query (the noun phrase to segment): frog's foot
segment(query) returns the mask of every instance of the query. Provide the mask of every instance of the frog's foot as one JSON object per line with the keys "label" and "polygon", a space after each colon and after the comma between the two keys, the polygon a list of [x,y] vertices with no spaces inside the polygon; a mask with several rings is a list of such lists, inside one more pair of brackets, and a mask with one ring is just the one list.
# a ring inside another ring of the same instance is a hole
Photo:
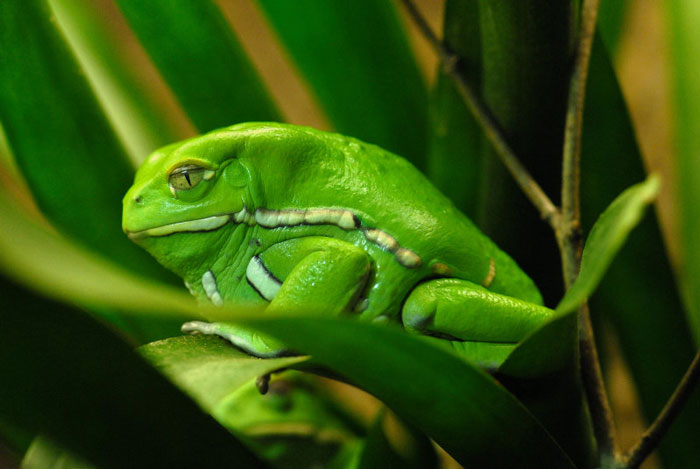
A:
{"label": "frog's foot", "polygon": [[501,363],[520,341],[551,317],[554,312],[545,307],[492,292],[481,286],[461,279],[436,279],[424,283],[415,288],[408,297],[402,310],[402,324],[406,330],[434,337],[449,344],[462,355],[488,367],[496,366]]}
{"label": "frog's foot", "polygon": [[234,345],[249,354],[261,358],[271,358],[294,355],[280,342],[270,337],[264,335],[258,332],[237,324],[225,322],[218,322],[210,323],[199,321],[191,321],[182,325],[181,331],[185,333],[199,333],[207,335],[216,335],[225,339]]}

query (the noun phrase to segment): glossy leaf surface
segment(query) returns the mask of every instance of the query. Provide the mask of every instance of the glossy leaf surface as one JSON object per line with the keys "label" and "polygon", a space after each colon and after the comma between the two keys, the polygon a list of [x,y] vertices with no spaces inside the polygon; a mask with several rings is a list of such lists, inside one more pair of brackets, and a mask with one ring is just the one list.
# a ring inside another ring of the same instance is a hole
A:
{"label": "glossy leaf surface", "polygon": [[[245,321],[249,325],[275,336],[296,350],[313,355],[315,361],[327,366],[378,397],[400,416],[432,438],[458,461],[466,466],[487,467],[504,467],[516,462],[521,467],[573,467],[571,461],[544,429],[520,403],[491,377],[452,353],[428,343],[421,338],[391,328],[353,321],[329,318],[277,318],[269,320]],[[516,440],[510,435],[519,435]]]}
{"label": "glossy leaf surface", "polygon": [[260,359],[244,353],[218,337],[208,336],[182,336],[155,342],[142,346],[139,350],[144,357],[195,399],[205,408],[211,410],[224,398],[248,382],[260,376],[305,361],[308,357],[293,357],[266,359]]}

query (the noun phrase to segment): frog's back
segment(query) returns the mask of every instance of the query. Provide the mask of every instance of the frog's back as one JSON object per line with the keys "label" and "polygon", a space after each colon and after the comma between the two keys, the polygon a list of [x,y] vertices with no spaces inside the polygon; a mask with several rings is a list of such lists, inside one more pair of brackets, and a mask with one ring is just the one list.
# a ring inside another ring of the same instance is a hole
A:
{"label": "frog's back", "polygon": [[346,209],[354,214],[368,237],[384,237],[385,248],[405,254],[403,259],[397,253],[397,261],[405,263],[404,268],[414,271],[414,278],[445,277],[460,278],[488,286],[492,291],[541,304],[541,297],[533,282],[520,269],[513,260],[477,229],[470,220],[457,209],[452,202],[435,188],[420,171],[404,159],[381,148],[353,138],[303,127],[280,124],[245,124],[229,128],[250,134],[244,146],[244,153],[258,174],[261,197],[270,208],[285,209],[331,208]]}

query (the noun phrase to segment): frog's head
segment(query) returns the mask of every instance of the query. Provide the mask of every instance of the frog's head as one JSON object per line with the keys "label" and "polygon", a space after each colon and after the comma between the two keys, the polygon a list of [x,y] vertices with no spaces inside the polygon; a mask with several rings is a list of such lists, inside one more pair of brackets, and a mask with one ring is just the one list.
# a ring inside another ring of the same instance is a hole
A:
{"label": "frog's head", "polygon": [[[160,261],[166,264],[173,262],[172,256],[180,257],[194,250],[206,251],[207,244],[212,242],[213,233],[235,229],[236,225],[249,221],[251,173],[238,156],[246,142],[240,132],[227,128],[161,148],[150,155],[137,172],[134,183],[123,199],[123,229],[131,239],[144,247]],[[176,265],[167,266],[177,271]]]}

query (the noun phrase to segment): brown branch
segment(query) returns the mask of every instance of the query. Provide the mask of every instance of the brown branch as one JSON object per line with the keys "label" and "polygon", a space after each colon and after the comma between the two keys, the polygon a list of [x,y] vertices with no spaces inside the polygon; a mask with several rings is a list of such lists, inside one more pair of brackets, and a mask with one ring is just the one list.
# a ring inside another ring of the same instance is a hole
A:
{"label": "brown branch", "polygon": [[[580,161],[585,95],[591,53],[595,32],[599,0],[584,0],[581,12],[581,21],[574,66],[569,88],[564,139],[562,181],[562,202],[561,223],[556,233],[562,258],[562,267],[565,283],[568,289],[576,279],[580,270],[580,262],[583,245],[581,233],[580,210]],[[602,465],[606,466],[614,464],[617,453],[612,413],[605,388],[588,307],[584,305],[579,311],[579,342],[582,380],[586,394]]]}
{"label": "brown branch", "polygon": [[656,419],[642,437],[639,443],[630,452],[625,462],[625,469],[637,469],[641,464],[659,444],[673,422],[680,412],[700,380],[700,350],[699,350],[678,386]]}
{"label": "brown branch", "polygon": [[559,211],[517,157],[507,142],[504,133],[486,106],[479,97],[467,80],[456,67],[459,57],[450,51],[434,33],[426,21],[417,9],[412,0],[402,0],[408,12],[419,29],[438,55],[445,73],[452,78],[460,95],[480,126],[499,157],[527,197],[539,212],[542,218],[555,229],[559,222]]}

